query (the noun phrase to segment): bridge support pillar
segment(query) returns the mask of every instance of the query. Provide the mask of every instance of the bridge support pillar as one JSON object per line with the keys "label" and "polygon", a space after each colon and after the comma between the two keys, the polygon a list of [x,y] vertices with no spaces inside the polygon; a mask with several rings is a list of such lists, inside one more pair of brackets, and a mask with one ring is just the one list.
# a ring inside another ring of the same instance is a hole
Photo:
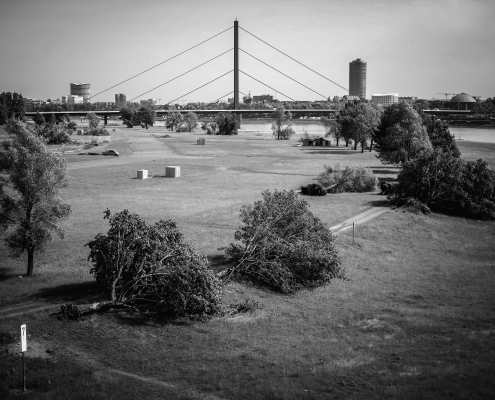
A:
{"label": "bridge support pillar", "polygon": [[239,109],[239,54],[238,49],[239,51],[238,40],[238,23],[237,18],[234,22],[234,109],[237,110]]}
{"label": "bridge support pillar", "polygon": [[104,114],[104,124],[106,127],[107,123],[107,116],[108,118],[107,114]]}

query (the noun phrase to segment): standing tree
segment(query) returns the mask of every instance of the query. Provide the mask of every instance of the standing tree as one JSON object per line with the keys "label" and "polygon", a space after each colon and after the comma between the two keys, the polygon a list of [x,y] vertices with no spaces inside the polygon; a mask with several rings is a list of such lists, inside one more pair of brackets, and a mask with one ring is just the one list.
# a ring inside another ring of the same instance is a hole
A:
{"label": "standing tree", "polygon": [[130,128],[139,123],[137,120],[137,111],[136,107],[132,104],[127,104],[127,105],[123,107],[120,111],[121,115],[120,119],[123,121],[123,124]]}
{"label": "standing tree", "polygon": [[36,125],[40,126],[44,124],[45,124],[45,119],[42,113],[37,112],[33,118],[33,121]]}
{"label": "standing tree", "polygon": [[89,113],[86,115],[87,121],[88,119],[89,131],[91,132],[97,129],[97,127],[100,121],[99,117],[94,113]]}
{"label": "standing tree", "polygon": [[156,113],[153,107],[151,106],[142,106],[138,111],[138,117],[141,127],[148,129],[149,126],[153,126],[156,118]]}
{"label": "standing tree", "polygon": [[228,112],[221,112],[223,113],[218,113],[216,117],[215,116],[215,121],[218,127],[218,135],[237,135],[239,126],[240,126],[239,121],[234,113]]}
{"label": "standing tree", "polygon": [[327,137],[332,136],[336,141],[336,146],[340,145],[339,144],[339,141],[342,136],[341,127],[337,120],[328,118],[321,118],[320,123],[325,127],[326,131],[325,137]]}
{"label": "standing tree", "polygon": [[372,134],[380,122],[380,110],[373,104],[360,102],[354,105],[349,106],[340,113],[338,117],[338,122],[342,127],[343,135],[346,140],[346,145],[351,138],[354,142],[354,150],[356,150],[358,143],[360,143],[362,152],[363,152],[368,140],[372,140]]}
{"label": "standing tree", "polygon": [[57,223],[68,218],[71,211],[70,205],[62,201],[58,196],[58,190],[67,187],[69,183],[65,160],[62,155],[53,153],[46,147],[44,140],[29,130],[27,126],[17,121],[12,121],[7,126],[7,132],[14,137],[11,142],[4,142],[3,146],[5,151],[0,153],[0,228],[7,232],[5,239],[14,256],[19,256],[26,250],[28,257],[27,276],[32,276],[34,265],[34,251],[43,251],[43,247],[53,238],[51,232],[54,231],[63,239],[64,231]]}
{"label": "standing tree", "polygon": [[23,97],[21,94],[8,92],[4,92],[0,94],[0,125],[3,125],[7,123],[8,119],[14,118],[17,119],[23,119],[25,112],[25,102]]}
{"label": "standing tree", "polygon": [[179,112],[175,111],[173,112],[168,114],[166,120],[166,128],[170,130],[171,131],[177,130],[184,118],[182,114]]}
{"label": "standing tree", "polygon": [[455,140],[455,136],[450,133],[449,126],[447,122],[439,119],[432,115],[428,115],[422,112],[421,111],[420,115],[429,138],[433,147],[449,152],[454,156],[460,158],[460,152],[458,148]]}
{"label": "standing tree", "polygon": [[185,123],[187,127],[189,132],[190,132],[195,128],[196,128],[198,121],[198,115],[192,112],[188,112],[184,117],[184,123]]}
{"label": "standing tree", "polygon": [[278,140],[282,139],[287,140],[295,133],[292,127],[292,116],[291,112],[287,111],[282,107],[279,107],[273,112],[272,117],[272,126],[273,136],[276,136]]}
{"label": "standing tree", "polygon": [[410,160],[426,150],[431,150],[432,146],[429,138],[420,116],[411,105],[403,102],[390,105],[384,112],[379,125],[373,136],[376,144],[375,146],[378,153],[378,157],[383,163],[390,164],[400,165]]}

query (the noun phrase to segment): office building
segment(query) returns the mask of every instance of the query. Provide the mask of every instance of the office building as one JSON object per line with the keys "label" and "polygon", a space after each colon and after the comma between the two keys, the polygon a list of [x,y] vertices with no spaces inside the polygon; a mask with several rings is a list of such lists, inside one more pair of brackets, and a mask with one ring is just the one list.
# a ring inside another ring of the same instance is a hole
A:
{"label": "office building", "polygon": [[367,63],[359,58],[349,63],[349,96],[359,96],[362,100],[366,100],[366,75]]}
{"label": "office building", "polygon": [[400,102],[399,101],[399,97],[398,93],[388,93],[384,94],[373,94],[372,97],[372,103],[379,104],[383,106],[388,106],[392,104]]}
{"label": "office building", "polygon": [[82,97],[84,101],[89,101],[90,97],[90,84],[88,83],[70,83],[70,94],[74,96],[80,96]]}
{"label": "office building", "polygon": [[262,101],[268,102],[272,102],[273,100],[273,96],[271,95],[265,94],[263,95],[257,96],[253,96],[253,102],[264,102]]}
{"label": "office building", "polygon": [[83,103],[84,99],[82,96],[73,95],[69,95],[67,96],[62,96],[62,103],[65,104],[65,103],[70,104],[76,104]]}
{"label": "office building", "polygon": [[115,94],[115,104],[117,105],[121,105],[126,103],[126,95],[121,93],[117,94]]}
{"label": "office building", "polygon": [[140,100],[140,105],[145,106],[153,106],[157,104],[157,101],[154,99],[150,99],[146,100]]}

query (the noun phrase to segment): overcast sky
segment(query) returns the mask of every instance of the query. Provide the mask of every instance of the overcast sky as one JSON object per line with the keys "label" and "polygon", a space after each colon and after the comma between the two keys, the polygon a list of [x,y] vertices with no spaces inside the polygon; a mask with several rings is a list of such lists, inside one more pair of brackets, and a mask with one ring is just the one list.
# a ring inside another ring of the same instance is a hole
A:
{"label": "overcast sky", "polygon": [[[240,26],[345,88],[349,85],[349,62],[357,58],[367,61],[367,99],[374,93],[398,92],[400,96],[417,96],[421,98],[446,98],[437,92],[466,93],[484,98],[495,96],[495,0],[385,0],[381,1],[359,0],[336,1],[332,0],[71,0],[0,0],[0,91],[20,92],[25,97],[48,99],[70,94],[70,82],[90,82],[92,96],[175,55],[232,26],[236,16]],[[195,49],[140,76],[95,97],[91,101],[114,101],[114,93],[125,93],[128,100],[154,98],[164,104],[181,96],[188,101],[212,101],[234,90],[232,73],[188,95],[183,95],[233,69],[233,51],[229,52],[192,72],[147,94],[143,93],[234,47],[232,29]],[[319,100],[320,96],[272,70],[241,51],[239,69],[274,88],[273,90],[240,73],[240,89],[243,93],[276,95],[280,99]],[[239,47],[326,97],[346,94],[345,90],[308,70],[240,29]]]}

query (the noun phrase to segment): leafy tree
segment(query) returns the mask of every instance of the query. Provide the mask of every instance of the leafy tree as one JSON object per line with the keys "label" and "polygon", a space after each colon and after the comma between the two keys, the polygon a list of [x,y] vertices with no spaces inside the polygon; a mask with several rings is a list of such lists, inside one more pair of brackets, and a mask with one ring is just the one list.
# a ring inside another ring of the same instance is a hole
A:
{"label": "leafy tree", "polygon": [[430,105],[428,101],[426,100],[418,100],[413,103],[413,107],[417,112],[421,114],[424,111],[422,110],[426,110],[430,109]]}
{"label": "leafy tree", "polygon": [[172,131],[176,131],[184,119],[184,116],[179,112],[175,111],[171,113],[168,113],[166,120],[166,128]]}
{"label": "leafy tree", "polygon": [[137,108],[132,104],[127,104],[122,108],[120,110],[121,115],[120,118],[122,120],[124,125],[125,125],[129,128],[131,128],[135,125],[139,124],[138,119],[138,115]]}
{"label": "leafy tree", "polygon": [[325,137],[329,137],[329,136],[333,137],[336,141],[336,142],[337,147],[339,144],[339,140],[340,140],[342,136],[341,127],[339,123],[338,123],[336,119],[325,118],[321,118],[320,122],[325,128],[326,132]]}
{"label": "leafy tree", "polygon": [[14,137],[11,142],[4,142],[3,146],[5,151],[0,153],[0,228],[7,232],[5,240],[13,256],[19,256],[26,250],[28,255],[27,275],[32,277],[34,266],[34,251],[42,251],[44,247],[52,238],[51,232],[54,231],[63,239],[64,231],[57,223],[69,217],[71,210],[70,205],[62,201],[58,196],[58,190],[67,187],[69,183],[65,160],[62,155],[53,153],[47,148],[42,138],[30,131],[28,127],[19,121],[12,121],[7,126],[7,132]]}
{"label": "leafy tree", "polygon": [[201,128],[209,134],[213,134],[214,135],[218,134],[218,125],[214,122],[209,122],[211,123],[206,123],[202,124]]}
{"label": "leafy tree", "polygon": [[420,116],[411,105],[403,102],[393,104],[386,108],[383,114],[379,125],[373,136],[376,144],[375,148],[378,153],[378,157],[383,163],[399,165],[414,158],[424,151],[431,150],[432,146],[429,138]]}
{"label": "leafy tree", "polygon": [[198,254],[193,247],[184,242],[183,236],[174,222],[161,220],[152,226],[137,215],[126,210],[112,215],[107,209],[104,218],[109,219],[110,227],[107,235],[98,234],[95,239],[86,244],[90,250],[89,259],[93,265],[90,272],[109,292],[112,302],[144,306],[174,316],[197,316],[212,315],[219,311],[221,300],[220,296],[221,292],[220,281],[208,267],[207,258]]}
{"label": "leafy tree", "polygon": [[21,94],[8,92],[4,92],[0,94],[0,125],[3,125],[7,123],[8,119],[14,118],[23,120],[25,113],[25,102],[23,97]]}
{"label": "leafy tree", "polygon": [[138,111],[138,117],[140,125],[144,128],[148,129],[149,126],[153,126],[156,118],[156,113],[153,107],[151,106],[142,106]]}
{"label": "leafy tree", "polygon": [[292,190],[288,192],[262,192],[263,200],[241,208],[241,220],[243,224],[234,236],[239,243],[231,243],[225,250],[225,255],[234,261],[234,266],[221,274],[225,277],[236,277],[245,276],[269,286],[284,293],[291,293],[303,288],[314,287],[327,283],[333,278],[343,276],[336,249],[333,244],[334,237],[324,223],[312,214],[306,201],[300,200],[295,192]]}
{"label": "leafy tree", "polygon": [[44,124],[45,124],[45,119],[42,113],[37,112],[33,118],[33,122],[34,121],[36,125],[40,126]]}
{"label": "leafy tree", "polygon": [[190,132],[195,128],[196,128],[198,121],[198,115],[192,112],[188,112],[184,117],[184,123],[185,123],[187,127],[189,132]]}
{"label": "leafy tree", "polygon": [[239,126],[240,126],[238,119],[236,115],[230,112],[223,112],[217,114],[214,120],[218,127],[218,135],[237,135]]}
{"label": "leafy tree", "polygon": [[89,130],[92,131],[96,130],[99,124],[100,120],[100,118],[94,113],[88,113],[86,116],[86,117],[88,121]]}
{"label": "leafy tree", "polygon": [[429,115],[422,113],[422,121],[432,145],[433,148],[438,148],[443,151],[447,151],[451,153],[454,157],[460,157],[460,152],[458,148],[455,140],[455,136],[450,133],[449,126],[447,122],[439,119],[432,115]]}
{"label": "leafy tree", "polygon": [[[380,116],[381,112],[375,104],[360,102],[356,104],[350,105],[340,112],[338,118],[338,122],[341,126],[344,133],[344,138],[347,138],[346,143],[351,138],[354,142],[354,150],[356,150],[358,143],[360,143],[362,152],[363,152],[368,140],[372,140],[372,135],[380,121]],[[370,151],[373,144],[371,142]]]}
{"label": "leafy tree", "polygon": [[486,162],[482,160],[475,161],[465,161],[448,152],[438,148],[431,151],[421,153],[415,158],[405,162],[398,176],[398,184],[391,198],[392,201],[399,205],[406,202],[410,198],[418,200],[430,208],[449,211],[476,218],[495,220],[495,172],[491,170]]}
{"label": "leafy tree", "polygon": [[273,111],[272,118],[272,127],[271,127],[273,134],[278,140],[282,139],[287,140],[295,133],[292,127],[292,115],[290,111],[286,111],[282,106]]}

